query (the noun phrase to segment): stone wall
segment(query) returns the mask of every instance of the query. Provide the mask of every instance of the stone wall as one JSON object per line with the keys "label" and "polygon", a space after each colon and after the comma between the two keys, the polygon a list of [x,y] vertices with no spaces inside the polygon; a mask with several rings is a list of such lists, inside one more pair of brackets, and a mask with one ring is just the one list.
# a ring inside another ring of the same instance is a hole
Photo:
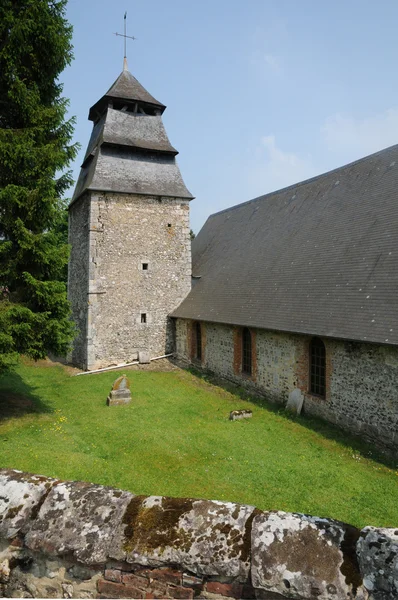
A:
{"label": "stone wall", "polygon": [[0,470],[0,596],[30,598],[209,598],[253,598],[273,600],[280,598],[331,600],[392,600],[398,598],[398,530],[368,527],[361,531],[351,526],[334,520],[277,511],[261,511],[252,506],[206,500],[178,499],[154,496],[135,496],[129,492],[82,482],[64,482],[10,470]]}
{"label": "stone wall", "polygon": [[71,247],[70,263],[74,268],[69,268],[68,275],[68,297],[72,305],[72,317],[76,325],[78,333],[75,339],[71,359],[75,364],[83,366],[86,362],[87,329],[88,307],[89,298],[88,293],[89,288],[90,222],[90,201],[88,196],[84,195],[79,202],[72,205],[69,211],[69,243]]}
{"label": "stone wall", "polygon": [[248,377],[240,372],[241,357],[239,353],[239,328],[230,326],[211,323],[202,323],[202,329],[205,333],[206,345],[200,365],[190,357],[189,342],[193,323],[187,320],[176,319],[176,355],[180,360],[191,362],[248,388],[272,401],[286,404],[289,394],[298,387],[304,396],[304,412],[316,415],[355,433],[396,454],[398,449],[398,349],[394,347],[323,339],[326,349],[326,398],[321,398],[309,393],[309,350],[310,336],[260,330],[253,330],[252,340],[255,357],[253,375]]}
{"label": "stone wall", "polygon": [[189,201],[176,198],[159,197],[108,193],[100,194],[90,193],[89,253],[89,278],[80,270],[80,249],[86,229],[87,216],[79,207],[81,200],[71,206],[71,232],[72,254],[70,265],[69,293],[75,313],[79,310],[82,291],[88,288],[87,333],[76,340],[73,361],[83,368],[93,369],[117,363],[130,362],[136,359],[139,351],[148,351],[151,357],[164,355],[173,350],[173,328],[168,315],[190,291],[191,269],[189,226]]}

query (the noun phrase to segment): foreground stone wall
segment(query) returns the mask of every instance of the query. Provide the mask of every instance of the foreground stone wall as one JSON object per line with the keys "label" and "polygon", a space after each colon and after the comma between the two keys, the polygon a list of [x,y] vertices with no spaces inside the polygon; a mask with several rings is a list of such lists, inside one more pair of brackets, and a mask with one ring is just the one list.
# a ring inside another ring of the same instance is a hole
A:
{"label": "foreground stone wall", "polygon": [[[190,291],[191,281],[191,245],[189,233],[189,201],[175,198],[106,193],[90,193],[89,198],[80,199],[71,206],[71,235],[72,253],[70,263],[69,293],[74,313],[78,315],[79,324],[87,319],[87,331],[76,340],[73,357],[74,363],[87,370],[135,360],[139,351],[147,351],[151,357],[164,355],[172,351],[174,342],[172,324],[168,316]],[[84,259],[89,267],[89,276],[80,268],[80,252],[85,242],[89,245],[89,257]],[[86,293],[84,316],[80,316],[81,295]],[[88,230],[85,206],[89,200],[90,205]]]}
{"label": "foreground stone wall", "polygon": [[332,600],[392,600],[398,598],[398,530],[367,527],[361,532],[354,527],[334,520],[275,511],[261,511],[252,506],[216,501],[137,496],[125,491],[82,482],[64,482],[10,470],[0,470],[0,597],[105,598],[246,598],[270,599],[284,598]]}
{"label": "foreground stone wall", "polygon": [[309,352],[310,336],[273,332],[256,329],[252,330],[254,374],[250,377],[241,373],[241,347],[239,335],[240,328],[212,323],[202,323],[202,359],[199,363],[193,356],[191,341],[193,323],[183,319],[176,319],[176,354],[179,359],[209,370],[266,397],[271,401],[286,404],[290,393],[298,387],[304,397],[304,411],[323,418],[363,437],[380,447],[386,448],[394,454],[398,452],[398,349],[394,347],[323,339],[326,349],[326,398],[320,398],[309,393]]}

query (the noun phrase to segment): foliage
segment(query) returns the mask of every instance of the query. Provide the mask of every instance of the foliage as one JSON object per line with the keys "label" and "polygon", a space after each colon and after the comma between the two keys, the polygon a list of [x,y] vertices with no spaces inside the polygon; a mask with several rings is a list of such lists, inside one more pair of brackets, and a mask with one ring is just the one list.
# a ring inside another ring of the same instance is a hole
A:
{"label": "foliage", "polygon": [[[106,398],[115,379],[121,374],[116,371],[73,377],[70,370],[44,361],[20,366],[0,380],[0,452],[2,466],[64,479],[84,480],[127,489],[134,493],[217,499],[252,504],[262,509],[278,509],[332,517],[357,525],[396,526],[398,522],[397,486],[398,471],[390,469],[370,456],[368,447],[329,425],[305,418],[291,419],[272,405],[261,406],[215,386],[184,371],[162,372],[131,370],[125,371],[131,381],[132,403],[126,406],[106,407]],[[228,421],[230,410],[251,408],[254,416],[246,421]]]}
{"label": "foliage", "polygon": [[192,229],[190,229],[190,237],[191,241],[195,239],[196,235]]}
{"label": "foliage", "polygon": [[70,171],[64,171],[76,155],[77,147],[71,143],[74,120],[65,120],[68,101],[61,96],[62,86],[58,80],[59,75],[72,60],[71,27],[65,19],[66,0],[2,0],[0,7],[0,289],[2,297],[0,315],[3,334],[0,338],[0,371],[6,367],[17,353],[25,353],[34,358],[44,357],[48,352],[65,354],[73,335],[69,304],[66,299],[66,268],[69,248],[65,242],[65,206],[61,198],[72,182]]}

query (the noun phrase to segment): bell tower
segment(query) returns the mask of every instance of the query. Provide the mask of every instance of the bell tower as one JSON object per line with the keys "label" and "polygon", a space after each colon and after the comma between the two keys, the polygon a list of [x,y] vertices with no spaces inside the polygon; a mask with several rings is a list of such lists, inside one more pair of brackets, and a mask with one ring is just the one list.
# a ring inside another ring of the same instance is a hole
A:
{"label": "bell tower", "polygon": [[151,358],[169,353],[173,348],[172,326],[168,316],[190,291],[191,271],[189,203],[193,197],[185,186],[176,161],[177,150],[170,143],[162,121],[162,115],[166,107],[149,94],[128,70],[125,60],[124,69],[108,91],[89,111],[89,118],[93,123],[93,129],[69,211],[69,241],[71,248],[68,283],[68,294],[72,304],[73,318],[79,331],[74,343],[71,362],[88,370],[135,360],[139,351],[147,351]]}

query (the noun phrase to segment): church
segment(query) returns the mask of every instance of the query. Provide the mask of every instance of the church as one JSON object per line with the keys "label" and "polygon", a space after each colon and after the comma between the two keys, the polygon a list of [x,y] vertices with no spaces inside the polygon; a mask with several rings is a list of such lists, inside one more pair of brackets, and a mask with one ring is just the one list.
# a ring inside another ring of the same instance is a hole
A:
{"label": "church", "polygon": [[71,248],[68,290],[78,331],[71,362],[87,370],[133,361],[144,355],[154,358],[172,353],[179,359],[217,374],[284,406],[294,396],[306,414],[316,415],[396,453],[398,447],[398,145],[303,182],[238,205],[210,216],[190,247],[189,204],[193,197],[184,184],[176,159],[177,151],[171,144],[161,120],[165,108],[128,71],[126,62],[122,74],[89,111],[93,129],[69,211],[69,236]]}

